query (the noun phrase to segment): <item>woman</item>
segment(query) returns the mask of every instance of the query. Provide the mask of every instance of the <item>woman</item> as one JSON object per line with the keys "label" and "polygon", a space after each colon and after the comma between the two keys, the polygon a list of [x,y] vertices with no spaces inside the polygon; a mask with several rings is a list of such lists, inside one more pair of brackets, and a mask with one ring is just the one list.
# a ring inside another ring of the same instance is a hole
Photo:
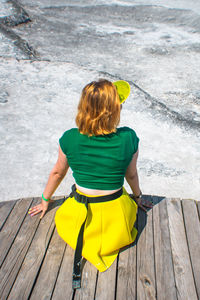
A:
{"label": "woman", "polygon": [[[66,174],[69,167],[71,167],[76,184],[72,187],[72,192],[69,197],[57,211],[55,220],[58,233],[75,251],[73,278],[73,288],[80,288],[81,272],[81,256],[85,257],[101,272],[109,268],[117,256],[120,248],[132,243],[136,239],[137,231],[134,225],[136,219],[138,206],[146,211],[145,207],[153,207],[149,201],[142,202],[136,164],[138,156],[138,144],[139,140],[134,130],[127,127],[116,128],[120,120],[121,103],[126,99],[130,91],[130,85],[123,81],[112,83],[106,79],[90,83],[83,89],[78,108],[78,113],[76,119],[77,128],[73,128],[65,132],[60,139],[58,159],[50,175],[40,204],[30,209],[29,213],[33,216],[41,212],[41,219],[48,208],[49,200]],[[134,195],[134,201],[129,196],[123,186],[125,177]]]}

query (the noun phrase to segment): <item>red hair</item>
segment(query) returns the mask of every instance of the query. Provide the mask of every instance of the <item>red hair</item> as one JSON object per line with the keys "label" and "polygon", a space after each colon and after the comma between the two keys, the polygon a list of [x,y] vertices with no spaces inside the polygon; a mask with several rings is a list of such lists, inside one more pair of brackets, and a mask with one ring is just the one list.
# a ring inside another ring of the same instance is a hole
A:
{"label": "red hair", "polygon": [[79,129],[80,133],[85,134],[89,136],[95,135],[103,135],[111,133],[116,131],[116,128],[119,123],[120,119],[120,100],[115,86],[110,81],[106,80],[100,80],[98,81],[94,81],[86,85],[82,91],[80,101],[78,107],[78,112],[76,118],[76,123]]}

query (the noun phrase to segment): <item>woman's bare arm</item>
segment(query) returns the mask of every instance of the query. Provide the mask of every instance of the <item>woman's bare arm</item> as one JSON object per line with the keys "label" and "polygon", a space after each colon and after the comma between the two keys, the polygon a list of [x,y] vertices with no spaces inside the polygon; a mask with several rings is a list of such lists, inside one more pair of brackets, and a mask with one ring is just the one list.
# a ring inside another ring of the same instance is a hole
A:
{"label": "woman's bare arm", "polygon": [[[46,199],[50,199],[53,194],[65,176],[69,167],[66,156],[64,154],[59,145],[59,150],[58,157],[57,161],[52,170],[50,173],[43,195]],[[49,202],[42,200],[40,204],[33,207],[29,210],[29,215],[30,213],[32,217],[33,216],[41,212],[42,212],[41,217],[42,218],[47,210]]]}
{"label": "woman's bare arm", "polygon": [[140,191],[139,182],[137,170],[137,162],[139,151],[137,151],[133,156],[133,157],[126,171],[125,177],[134,195],[136,196],[140,194]]}
{"label": "woman's bare arm", "polygon": [[[139,196],[141,192],[139,185],[139,181],[137,169],[137,162],[139,151],[139,149],[133,156],[133,157],[128,167],[126,172],[125,177],[134,195],[135,196]],[[145,211],[147,211],[144,206],[151,208],[152,207],[152,203],[149,201],[138,198],[135,200],[140,208],[144,210]]]}
{"label": "woman's bare arm", "polygon": [[43,194],[45,198],[50,199],[53,194],[65,176],[69,167],[66,156],[61,149],[59,145],[59,152],[57,161],[55,165],[50,173],[45,189]]}

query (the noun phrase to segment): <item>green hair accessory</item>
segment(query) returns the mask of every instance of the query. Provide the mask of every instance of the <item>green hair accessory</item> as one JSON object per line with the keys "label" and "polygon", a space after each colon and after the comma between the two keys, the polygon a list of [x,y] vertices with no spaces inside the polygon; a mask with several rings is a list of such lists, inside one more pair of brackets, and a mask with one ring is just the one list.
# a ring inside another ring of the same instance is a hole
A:
{"label": "green hair accessory", "polygon": [[115,86],[119,95],[120,101],[120,103],[123,103],[128,97],[130,93],[131,88],[130,87],[129,83],[125,81],[121,80],[117,81],[113,82],[113,83]]}

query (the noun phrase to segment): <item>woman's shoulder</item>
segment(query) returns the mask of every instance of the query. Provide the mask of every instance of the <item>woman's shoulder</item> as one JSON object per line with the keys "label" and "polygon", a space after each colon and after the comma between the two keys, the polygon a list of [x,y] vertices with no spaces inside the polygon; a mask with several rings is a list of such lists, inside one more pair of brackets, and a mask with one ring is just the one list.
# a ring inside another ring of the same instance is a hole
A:
{"label": "woman's shoulder", "polygon": [[120,139],[124,141],[124,143],[128,144],[130,146],[128,147],[131,151],[131,155],[132,154],[136,153],[138,149],[139,139],[136,133],[132,128],[128,127],[120,127],[119,129],[118,127],[117,133],[120,137]]}
{"label": "woman's shoulder", "polygon": [[70,129],[65,131],[62,136],[65,137],[69,137],[74,135],[79,134],[78,128],[72,128]]}
{"label": "woman's shoulder", "polygon": [[132,128],[124,126],[125,127],[121,127],[117,128],[117,134],[124,135],[132,135],[136,136],[136,133]]}
{"label": "woman's shoulder", "polygon": [[78,128],[72,128],[70,129],[65,131],[61,137],[60,136],[59,143],[61,148],[64,154],[65,153],[67,156],[67,153],[69,146],[73,144],[75,142],[73,141],[79,140],[75,137],[77,137],[79,133]]}

